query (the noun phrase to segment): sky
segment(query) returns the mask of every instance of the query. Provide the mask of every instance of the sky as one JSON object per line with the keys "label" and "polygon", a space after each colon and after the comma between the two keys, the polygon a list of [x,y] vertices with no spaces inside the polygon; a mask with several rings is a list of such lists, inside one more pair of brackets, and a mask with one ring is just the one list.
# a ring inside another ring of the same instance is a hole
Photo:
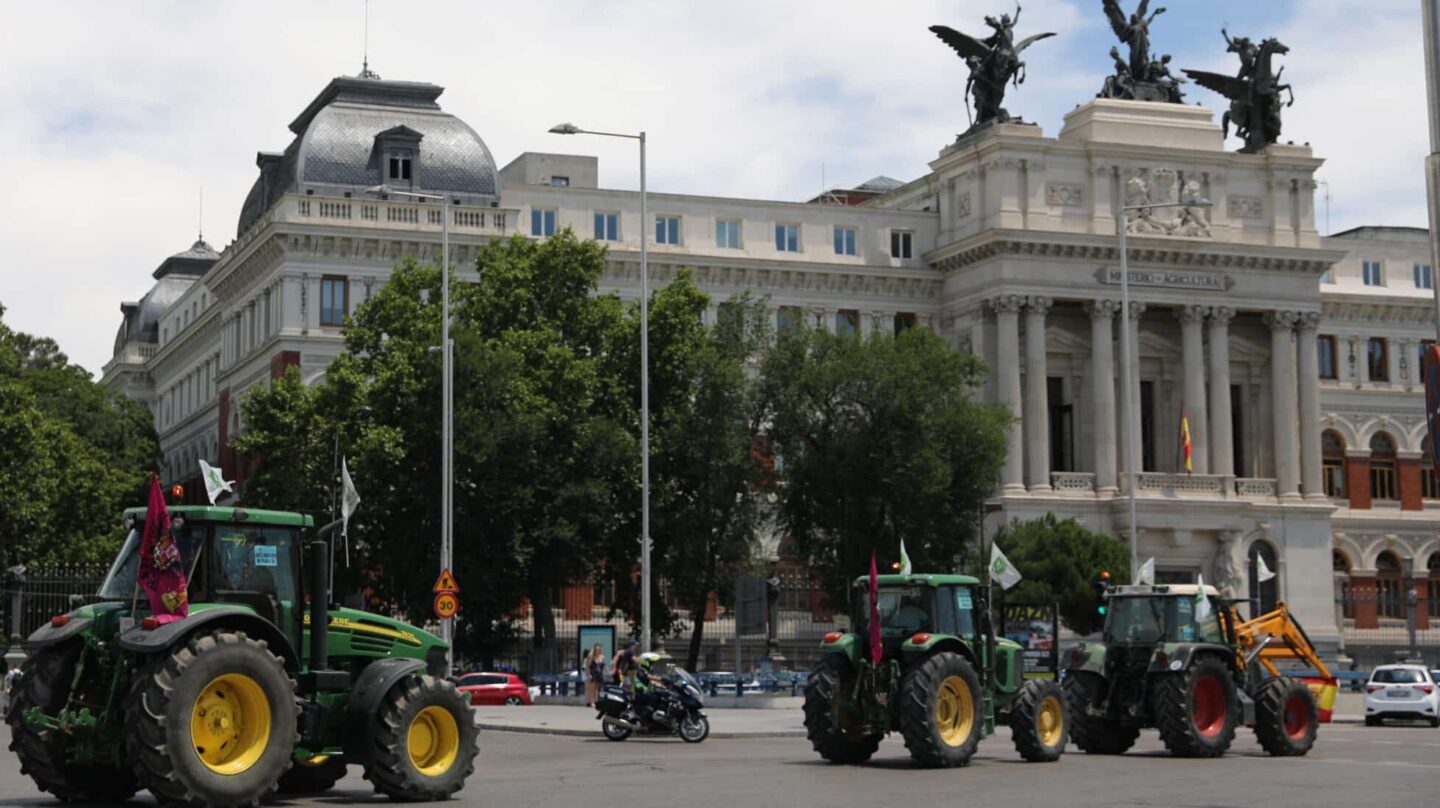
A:
{"label": "sky", "polygon": [[[827,186],[854,185],[879,174],[911,180],[966,126],[964,64],[925,29],[936,22],[979,35],[985,14],[1014,13],[1014,4],[997,0],[532,0],[526,2],[370,0],[368,44],[370,67],[388,79],[429,81],[446,87],[439,103],[477,129],[501,166],[525,150],[598,154],[602,187],[638,187],[633,143],[548,135],[548,127],[565,120],[593,129],[649,132],[649,186],[656,191],[803,201]],[[292,138],[286,126],[333,76],[358,73],[366,45],[364,0],[180,0],[31,2],[0,0],[0,132],[8,190],[0,196],[0,303],[11,328],[53,337],[72,359],[97,374],[112,352],[121,300],[137,300],[149,289],[153,268],[203,234],[218,249],[233,240],[239,208],[256,175],[255,152],[282,150]],[[1425,226],[1424,158],[1429,149],[1419,1],[1409,0],[1171,0],[1152,30],[1152,45],[1184,67],[1234,73],[1219,28],[1256,39],[1277,35],[1292,51],[1281,62],[1298,100],[1286,113],[1283,139],[1312,145],[1325,164],[1316,218],[1327,233],[1365,224]],[[1094,97],[1110,68],[1109,49],[1115,41],[1097,0],[1027,0],[1018,33],[1057,32],[1026,51],[1029,80],[1007,98],[1007,108],[1057,135],[1065,113]],[[1192,87],[1187,100],[1223,111],[1224,99]]]}

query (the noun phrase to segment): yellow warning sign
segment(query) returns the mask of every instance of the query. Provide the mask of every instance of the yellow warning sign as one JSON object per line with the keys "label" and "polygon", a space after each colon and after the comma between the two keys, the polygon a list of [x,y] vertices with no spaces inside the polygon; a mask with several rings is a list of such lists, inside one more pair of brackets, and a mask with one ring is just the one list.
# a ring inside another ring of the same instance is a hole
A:
{"label": "yellow warning sign", "polygon": [[449,569],[445,567],[442,571],[433,588],[433,592],[438,593],[452,593],[460,591],[458,584]]}
{"label": "yellow warning sign", "polygon": [[435,597],[434,604],[434,612],[438,619],[449,619],[454,617],[458,611],[459,604],[458,599],[452,592],[442,592]]}

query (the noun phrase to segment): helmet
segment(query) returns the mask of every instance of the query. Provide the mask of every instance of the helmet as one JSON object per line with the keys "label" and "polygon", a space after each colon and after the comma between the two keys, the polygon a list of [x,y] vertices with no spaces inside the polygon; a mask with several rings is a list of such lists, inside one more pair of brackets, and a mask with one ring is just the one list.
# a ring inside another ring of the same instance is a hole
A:
{"label": "helmet", "polygon": [[659,653],[652,652],[646,652],[638,656],[638,663],[642,669],[649,671],[654,663],[662,658]]}

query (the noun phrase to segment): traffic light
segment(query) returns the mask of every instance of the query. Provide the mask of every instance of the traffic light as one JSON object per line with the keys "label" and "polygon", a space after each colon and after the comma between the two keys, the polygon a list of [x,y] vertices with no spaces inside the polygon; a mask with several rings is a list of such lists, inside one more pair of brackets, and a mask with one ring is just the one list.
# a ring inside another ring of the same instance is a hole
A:
{"label": "traffic light", "polygon": [[1099,615],[1104,616],[1107,612],[1107,602],[1106,598],[1110,587],[1110,573],[1107,571],[1102,571],[1097,581],[1097,592],[1099,600],[1097,611]]}

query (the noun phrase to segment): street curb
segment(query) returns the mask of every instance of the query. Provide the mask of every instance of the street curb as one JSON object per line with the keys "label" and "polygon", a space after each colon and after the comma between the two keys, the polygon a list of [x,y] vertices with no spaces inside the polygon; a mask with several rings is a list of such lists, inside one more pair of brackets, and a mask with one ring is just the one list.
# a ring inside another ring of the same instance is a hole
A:
{"label": "street curb", "polygon": [[[598,729],[584,730],[554,727],[522,726],[477,722],[476,728],[490,732],[505,732],[572,737],[603,737]],[[774,731],[734,732],[712,731],[708,738],[721,740],[775,738],[805,738],[807,733],[801,731]]]}

